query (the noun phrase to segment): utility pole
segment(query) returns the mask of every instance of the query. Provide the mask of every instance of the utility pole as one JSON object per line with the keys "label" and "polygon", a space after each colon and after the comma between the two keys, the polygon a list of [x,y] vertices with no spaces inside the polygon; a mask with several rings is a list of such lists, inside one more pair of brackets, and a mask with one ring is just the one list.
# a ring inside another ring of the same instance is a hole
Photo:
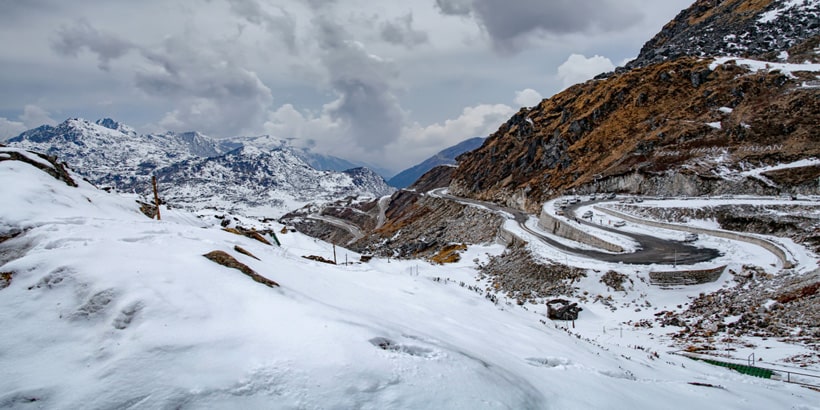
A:
{"label": "utility pole", "polygon": [[152,184],[156,209],[156,214],[157,220],[161,220],[160,209],[160,203],[158,195],[157,185],[157,181],[156,176],[152,176]]}

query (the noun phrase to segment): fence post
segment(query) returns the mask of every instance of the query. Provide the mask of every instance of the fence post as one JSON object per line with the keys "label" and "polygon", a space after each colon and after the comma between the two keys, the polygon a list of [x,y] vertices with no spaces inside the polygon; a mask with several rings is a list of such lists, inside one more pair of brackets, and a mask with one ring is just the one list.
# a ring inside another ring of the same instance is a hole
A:
{"label": "fence post", "polygon": [[161,220],[160,209],[160,203],[158,195],[157,184],[156,176],[152,176],[152,184],[154,196],[154,198],[157,214],[157,220]]}

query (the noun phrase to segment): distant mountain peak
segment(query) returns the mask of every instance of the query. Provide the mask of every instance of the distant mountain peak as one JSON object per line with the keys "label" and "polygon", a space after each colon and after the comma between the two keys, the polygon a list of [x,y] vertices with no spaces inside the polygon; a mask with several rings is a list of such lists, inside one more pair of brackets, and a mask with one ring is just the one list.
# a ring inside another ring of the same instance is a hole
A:
{"label": "distant mountain peak", "polygon": [[126,135],[137,135],[136,130],[129,126],[112,119],[108,117],[102,119],[98,119],[95,123],[96,124],[109,129],[113,130],[118,131]]}
{"label": "distant mountain peak", "polygon": [[437,166],[444,165],[456,165],[456,157],[462,154],[473,150],[481,146],[485,139],[481,137],[474,137],[447,148],[437,153],[424,161],[393,176],[388,182],[392,186],[399,188],[404,188],[409,186],[425,173]]}

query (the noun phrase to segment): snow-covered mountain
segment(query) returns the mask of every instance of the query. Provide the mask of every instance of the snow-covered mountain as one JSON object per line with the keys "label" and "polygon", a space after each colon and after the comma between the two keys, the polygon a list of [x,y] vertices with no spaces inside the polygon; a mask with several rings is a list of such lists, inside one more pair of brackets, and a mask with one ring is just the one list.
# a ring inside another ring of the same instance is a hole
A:
{"label": "snow-covered mountain", "polygon": [[[366,264],[332,265],[304,259],[303,255],[330,255],[330,244],[295,233],[280,236],[281,248],[222,231],[215,217],[200,218],[181,209],[163,210],[163,221],[150,220],[140,213],[132,197],[99,191],[72,172],[77,188],[44,172],[57,166],[32,153],[0,147],[0,345],[0,408],[26,409],[124,408],[366,408],[429,409],[658,408],[815,408],[817,393],[799,386],[753,377],[667,353],[664,345],[630,338],[635,331],[625,328],[621,340],[612,331],[593,341],[543,323],[544,305],[528,311],[502,298],[497,305],[464,283],[477,283],[474,259],[502,253],[501,245],[471,246],[459,263],[443,266],[375,258]],[[239,263],[230,268],[202,256],[220,250]],[[250,279],[246,271],[279,283],[274,289]],[[279,223],[253,225],[279,232]]]}
{"label": "snow-covered mountain", "polygon": [[238,211],[264,211],[266,216],[275,216],[310,202],[339,199],[351,195],[377,197],[393,191],[382,178],[371,171],[359,169],[347,172],[316,171],[301,158],[310,157],[310,152],[292,147],[287,141],[268,136],[254,137],[239,137],[233,140],[219,140],[196,132],[153,134],[139,134],[132,128],[108,118],[94,122],[73,118],[55,126],[45,125],[25,132],[7,142],[11,146],[37,151],[57,156],[89,181],[100,186],[109,186],[125,192],[150,193],[150,175],[157,175],[162,198],[173,204],[191,207],[211,206]]}
{"label": "snow-covered mountain", "polygon": [[288,149],[296,156],[315,169],[322,171],[345,171],[354,168],[366,167],[374,171],[383,177],[393,174],[387,170],[367,163],[356,161],[352,161],[331,155],[318,153],[309,148],[293,146],[290,139],[283,139],[268,135],[260,135],[262,136],[244,137],[234,137],[230,139],[237,146],[251,146],[265,150],[284,149]]}
{"label": "snow-covered mountain", "polygon": [[244,146],[219,157],[191,159],[157,170],[157,175],[162,195],[169,202],[186,206],[190,208],[213,207],[269,217],[284,210],[297,208],[309,202],[331,201],[349,196],[364,196],[377,197],[388,195],[394,191],[382,178],[369,169],[359,168],[343,172],[319,171],[309,166],[286,147],[268,151],[249,146]]}
{"label": "snow-covered mountain", "polygon": [[57,156],[75,170],[93,183],[102,186],[111,186],[124,191],[146,192],[150,175],[158,169],[182,161],[199,157],[209,157],[221,155],[227,150],[216,140],[196,132],[178,134],[169,132],[164,134],[139,134],[132,128],[108,118],[92,122],[77,118],[71,118],[56,126],[45,125],[25,132],[7,141],[8,145]]}

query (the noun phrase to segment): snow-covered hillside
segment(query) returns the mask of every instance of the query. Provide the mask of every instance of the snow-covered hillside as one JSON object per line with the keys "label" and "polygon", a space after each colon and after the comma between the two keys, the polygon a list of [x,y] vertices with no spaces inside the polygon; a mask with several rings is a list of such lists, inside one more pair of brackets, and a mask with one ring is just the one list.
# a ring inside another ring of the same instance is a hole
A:
{"label": "snow-covered hillside", "polygon": [[[307,254],[332,258],[331,245],[294,233],[280,234],[281,248],[219,230],[217,215],[199,217],[183,211],[163,209],[163,221],[149,220],[139,212],[133,197],[100,192],[74,175],[80,187],[74,188],[29,164],[12,159],[11,148],[0,148],[0,269],[7,287],[0,289],[0,408],[431,408],[510,408],[514,409],[573,408],[817,408],[816,393],[796,386],[747,376],[680,357],[582,340],[541,322],[541,315],[513,305],[494,304],[467,287],[476,277],[472,261],[441,267],[418,261],[374,260],[367,264],[330,265],[301,258]],[[232,269],[213,263],[201,255],[221,250],[282,287],[269,288]],[[474,246],[461,259],[467,261],[502,252],[499,246]],[[338,259],[356,261],[358,256],[338,248]],[[47,170],[48,162],[24,153]],[[238,245],[259,259],[236,252]],[[254,225],[279,231],[281,225]],[[239,222],[251,227],[253,222],[237,218]]]}

